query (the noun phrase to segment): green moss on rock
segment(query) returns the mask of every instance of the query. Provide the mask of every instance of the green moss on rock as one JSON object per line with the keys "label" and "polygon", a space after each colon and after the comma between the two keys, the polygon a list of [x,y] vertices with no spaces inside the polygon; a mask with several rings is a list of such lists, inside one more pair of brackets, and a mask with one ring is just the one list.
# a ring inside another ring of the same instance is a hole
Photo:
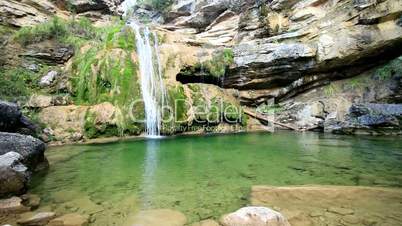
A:
{"label": "green moss on rock", "polygon": [[399,57],[393,60],[376,70],[375,75],[375,77],[379,79],[380,80],[387,80],[392,78],[393,76],[400,75],[402,74],[402,56]]}
{"label": "green moss on rock", "polygon": [[3,68],[0,69],[0,99],[14,101],[24,99],[30,96],[38,87],[38,82],[41,75],[41,72],[36,73],[21,67],[9,69]]}
{"label": "green moss on rock", "polygon": [[215,55],[214,55],[212,59],[208,61],[203,63],[204,68],[213,76],[218,78],[225,75],[227,69],[234,61],[234,54],[232,50],[233,49],[225,49]]}
{"label": "green moss on rock", "polygon": [[120,130],[117,125],[110,124],[106,123],[98,124],[96,122],[96,113],[92,112],[88,110],[85,117],[84,129],[84,133],[87,138],[92,139],[102,137],[110,137],[122,135],[121,134]]}
{"label": "green moss on rock", "polygon": [[[127,28],[123,29],[119,24],[111,29],[104,32],[103,40],[91,42],[89,46],[77,54],[73,59],[71,80],[73,89],[73,96],[76,104],[92,105],[104,102],[110,102],[119,110],[117,117],[117,132],[114,128],[110,130],[106,129],[103,133],[115,135],[134,134],[138,134],[144,127],[138,122],[133,122],[133,115],[138,118],[143,118],[144,112],[144,108],[136,106],[132,109],[132,103],[141,99],[141,92],[139,84],[138,69],[137,63],[133,61],[132,56],[135,50],[135,37],[131,29]],[[92,136],[90,120],[87,127],[89,136]]]}
{"label": "green moss on rock", "polygon": [[176,123],[180,124],[183,123],[187,122],[188,117],[187,113],[189,109],[187,98],[184,92],[184,88],[183,85],[177,85],[172,87],[168,87],[168,90],[169,102],[174,109],[174,115]]}

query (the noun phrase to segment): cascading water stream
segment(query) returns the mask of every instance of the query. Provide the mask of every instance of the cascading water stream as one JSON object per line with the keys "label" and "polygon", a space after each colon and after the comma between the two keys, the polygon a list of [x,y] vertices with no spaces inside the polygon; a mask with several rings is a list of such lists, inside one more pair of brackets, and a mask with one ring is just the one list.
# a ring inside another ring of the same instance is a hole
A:
{"label": "cascading water stream", "polygon": [[[160,137],[162,121],[162,113],[163,105],[166,104],[166,93],[163,81],[158,49],[158,39],[156,33],[151,33],[148,27],[142,27],[134,21],[132,21],[127,24],[132,27],[135,32],[137,52],[139,61],[141,80],[141,88],[143,100],[145,108],[146,132],[149,137]],[[155,45],[151,45],[151,36]]]}
{"label": "cascading water stream", "polygon": [[[139,62],[141,82],[141,88],[143,100],[145,108],[145,116],[146,132],[149,137],[159,137],[161,133],[163,106],[167,103],[166,92],[162,76],[162,70],[160,61],[158,41],[158,37],[155,32],[151,32],[147,26],[142,26],[133,19],[126,24],[133,29],[135,33],[137,52]],[[128,0],[123,3],[123,9],[126,16],[129,9],[133,7],[137,2],[134,0]],[[153,40],[153,45],[151,44]]]}

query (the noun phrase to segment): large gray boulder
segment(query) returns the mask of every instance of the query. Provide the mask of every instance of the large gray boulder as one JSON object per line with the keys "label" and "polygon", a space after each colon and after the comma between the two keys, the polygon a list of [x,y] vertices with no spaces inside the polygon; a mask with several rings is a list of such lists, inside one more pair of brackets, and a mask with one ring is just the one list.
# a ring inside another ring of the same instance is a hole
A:
{"label": "large gray boulder", "polygon": [[229,71],[229,75],[224,78],[223,86],[226,87],[242,89],[257,89],[277,87],[284,84],[288,84],[302,77],[304,72],[311,70],[315,63],[315,59],[317,50],[312,46],[306,44],[298,43],[281,44],[273,43],[261,43],[253,41],[240,44],[234,48],[235,62],[235,66]]}
{"label": "large gray boulder", "polygon": [[24,128],[29,130],[27,131],[33,133],[36,129],[35,125],[28,120],[25,116],[23,116],[18,105],[13,103],[2,101],[0,99],[0,131],[7,132],[19,132]]}
{"label": "large gray boulder", "polygon": [[176,25],[195,28],[201,30],[205,29],[209,25],[220,15],[225,11],[231,7],[232,1],[228,0],[215,0],[211,1],[199,1],[192,3],[190,2],[186,4],[188,6],[179,7],[171,13],[178,13],[182,12],[183,14],[191,12],[191,15],[183,19],[176,22]]}
{"label": "large gray boulder", "polygon": [[72,9],[73,10],[77,13],[81,13],[91,11],[103,11],[109,13],[116,13],[118,7],[123,0],[69,0],[68,3]]}
{"label": "large gray boulder", "polygon": [[9,152],[16,152],[22,156],[21,162],[31,171],[37,171],[47,167],[47,161],[44,155],[45,145],[42,141],[31,136],[24,135],[11,133],[0,132],[0,155],[3,155]]}
{"label": "large gray boulder", "polygon": [[25,53],[21,54],[21,56],[28,58],[32,58],[45,61],[51,64],[63,64],[67,62],[74,54],[74,49],[72,46],[68,45],[61,45],[57,43],[49,42],[44,44],[39,44],[31,46],[28,49]]}
{"label": "large gray boulder", "polygon": [[25,135],[0,132],[0,197],[17,194],[18,195],[25,192],[30,179],[30,175],[34,172],[48,168],[48,163],[44,155],[45,148],[45,144],[41,141],[33,137]]}
{"label": "large gray boulder", "polygon": [[40,79],[39,84],[42,87],[47,87],[53,84],[54,82],[60,74],[58,74],[60,73],[54,70],[52,70],[50,71]]}
{"label": "large gray boulder", "polygon": [[258,207],[252,206],[250,207],[245,207],[240,209],[235,212],[226,215],[222,217],[220,221],[222,225],[227,226],[246,226],[250,225],[261,226],[291,226],[287,220],[283,215],[278,212],[266,207]]}
{"label": "large gray boulder", "polygon": [[27,167],[26,167],[21,163],[23,160],[23,156],[18,153],[14,152],[9,152],[0,156],[0,197],[11,194],[20,194],[24,192],[26,188],[30,174]]}
{"label": "large gray boulder", "polygon": [[361,133],[368,134],[402,134],[402,104],[380,104],[366,103],[364,104],[353,104],[350,108],[345,120],[346,121],[339,121],[328,117],[324,124],[325,131],[328,132],[346,134],[357,134]]}

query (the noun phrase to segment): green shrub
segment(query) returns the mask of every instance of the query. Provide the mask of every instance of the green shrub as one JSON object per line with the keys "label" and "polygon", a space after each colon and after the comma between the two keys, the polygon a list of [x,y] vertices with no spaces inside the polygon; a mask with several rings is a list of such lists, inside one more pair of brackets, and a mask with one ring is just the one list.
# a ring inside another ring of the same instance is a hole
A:
{"label": "green shrub", "polygon": [[257,112],[262,114],[271,115],[277,114],[283,111],[282,107],[278,106],[280,105],[274,105],[262,104],[258,106],[256,110]]}
{"label": "green shrub", "polygon": [[227,69],[230,65],[234,63],[234,55],[232,50],[230,49],[224,49],[223,51],[218,53],[219,54],[214,55],[212,59],[201,64],[200,66],[210,74],[213,76],[218,78],[225,75]]}
{"label": "green shrub", "polygon": [[357,78],[353,78],[349,79],[345,85],[345,88],[354,90],[357,89],[361,89],[367,86],[367,82],[365,78],[359,77],[355,77]]}
{"label": "green shrub", "polygon": [[96,125],[96,114],[92,112],[88,111],[87,110],[85,118],[84,131],[86,137],[90,139],[92,139],[102,137],[108,137],[117,136],[121,135],[119,131],[119,128],[115,125],[110,125],[106,124]]}
{"label": "green shrub", "polygon": [[330,83],[332,84],[330,84],[325,87],[324,86],[324,91],[325,95],[329,97],[334,95],[335,94],[339,92],[339,87],[337,85]]}
{"label": "green shrub", "polygon": [[0,99],[13,100],[18,100],[28,96],[33,88],[37,87],[39,75],[26,69],[22,68],[15,68],[8,70],[4,69],[0,70]]}
{"label": "green shrub", "polygon": [[375,74],[375,77],[380,80],[386,80],[391,78],[396,75],[401,75],[402,73],[402,56],[399,57],[391,61],[378,69],[377,70]]}
{"label": "green shrub", "polygon": [[133,30],[131,28],[127,28],[123,30],[119,34],[117,40],[118,47],[127,50],[135,50],[136,48],[135,34]]}
{"label": "green shrub", "polygon": [[23,45],[27,45],[33,43],[38,42],[49,39],[56,38],[60,38],[66,36],[68,33],[67,23],[57,17],[53,17],[50,21],[31,27],[24,27],[17,31],[15,35],[16,40]]}
{"label": "green shrub", "polygon": [[3,25],[0,25],[0,48],[3,44],[3,42],[4,42],[16,31],[11,28]]}
{"label": "green shrub", "polygon": [[99,40],[104,30],[94,27],[89,19],[82,17],[78,19],[66,20],[61,19],[57,17],[53,17],[53,18],[46,22],[30,27],[24,27],[17,31],[14,36],[14,39],[18,42],[23,45],[28,45],[34,43],[40,42],[45,40],[56,39],[58,42],[72,45],[78,47],[87,41]]}
{"label": "green shrub", "polygon": [[183,122],[187,120],[187,114],[189,107],[187,103],[187,98],[184,92],[184,88],[182,85],[178,85],[173,87],[168,87],[168,96],[169,100],[168,100],[171,105],[171,106],[175,107],[175,111],[174,113],[175,119],[179,122]]}

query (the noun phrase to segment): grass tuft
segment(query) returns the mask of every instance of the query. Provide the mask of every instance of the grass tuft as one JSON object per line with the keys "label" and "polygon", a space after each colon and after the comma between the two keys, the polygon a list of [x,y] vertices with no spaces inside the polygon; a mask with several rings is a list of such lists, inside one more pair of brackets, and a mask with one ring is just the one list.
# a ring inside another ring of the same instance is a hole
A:
{"label": "grass tuft", "polygon": [[234,55],[232,49],[225,49],[221,52],[220,52],[214,56],[213,57],[212,59],[202,64],[203,68],[213,76],[218,78],[225,75],[227,69],[230,65],[234,63]]}

